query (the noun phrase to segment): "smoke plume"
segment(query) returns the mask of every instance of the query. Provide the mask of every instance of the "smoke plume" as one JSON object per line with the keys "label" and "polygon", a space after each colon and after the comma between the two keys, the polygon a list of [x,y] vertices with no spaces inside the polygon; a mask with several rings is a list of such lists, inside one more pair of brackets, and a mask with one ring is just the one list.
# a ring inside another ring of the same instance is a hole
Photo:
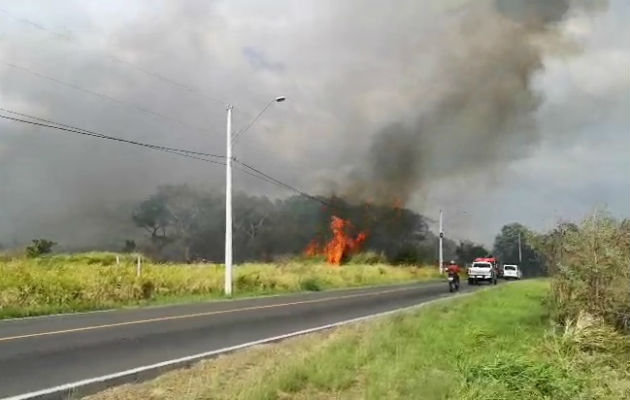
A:
{"label": "smoke plume", "polygon": [[426,182],[452,176],[464,176],[480,172],[499,173],[508,161],[524,157],[539,137],[533,115],[543,99],[532,87],[533,77],[543,68],[544,47],[541,42],[553,40],[559,33],[553,26],[562,20],[570,8],[569,0],[495,0],[493,4],[476,2],[445,21],[448,27],[436,38],[442,51],[438,56],[438,67],[433,77],[436,87],[428,87],[426,98],[421,94],[417,97],[431,105],[401,122],[387,124],[374,136],[364,159],[349,174],[346,195],[354,199],[391,204],[398,202],[405,204],[415,192],[423,190]]}
{"label": "smoke plume", "polygon": [[[271,106],[237,142],[235,157],[313,195],[337,195],[352,202],[404,205],[423,215],[431,205],[412,202],[455,176],[481,186],[480,177],[500,177],[512,161],[527,158],[542,141],[535,117],[545,100],[533,83],[549,59],[580,47],[562,34],[573,12],[597,12],[607,9],[606,1],[564,0],[531,0],[337,1],[333,0],[215,1],[160,2],[115,0],[59,9],[50,3],[7,2],[0,13],[0,107],[132,140],[222,154],[225,144],[225,102],[235,105],[234,127],[241,130],[274,96],[285,95],[288,101]],[[131,218],[134,208],[163,185],[186,183],[220,195],[224,188],[224,171],[221,166],[92,138],[80,137],[0,120],[0,247],[19,247],[38,237],[50,238],[66,248],[119,247],[128,239],[143,237]],[[235,170],[234,189],[275,200],[294,193]],[[219,232],[224,220],[215,217],[211,222]],[[579,99],[571,110],[586,109]],[[40,75],[7,65],[20,65]],[[626,91],[617,97],[627,101]]]}

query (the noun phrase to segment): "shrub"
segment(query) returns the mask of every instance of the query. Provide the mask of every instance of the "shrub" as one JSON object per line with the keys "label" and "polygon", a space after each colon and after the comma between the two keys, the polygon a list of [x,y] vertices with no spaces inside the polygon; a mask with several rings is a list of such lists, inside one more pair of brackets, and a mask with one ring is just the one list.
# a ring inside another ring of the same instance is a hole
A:
{"label": "shrub", "polygon": [[32,245],[26,247],[26,253],[28,257],[38,257],[45,254],[52,252],[52,248],[58,243],[45,239],[34,239]]}
{"label": "shrub", "polygon": [[553,264],[549,266],[553,274],[552,281],[551,304],[554,310],[556,319],[562,324],[577,320],[581,312],[585,312],[596,318],[601,318],[607,323],[624,331],[629,331],[630,307],[629,287],[630,275],[630,233],[625,222],[619,222],[602,212],[598,212],[582,221],[575,229],[564,230],[557,237],[553,254],[547,254],[547,258],[553,260]]}
{"label": "shrub", "polygon": [[122,250],[123,253],[130,253],[135,251],[136,249],[136,244],[134,240],[125,240],[125,242],[124,246]]}
{"label": "shrub", "polygon": [[319,280],[316,278],[308,278],[306,279],[301,281],[300,284],[301,289],[307,291],[320,291],[323,289],[321,284]]}
{"label": "shrub", "polygon": [[142,298],[146,300],[151,299],[155,290],[155,286],[152,281],[144,281],[141,286]]}

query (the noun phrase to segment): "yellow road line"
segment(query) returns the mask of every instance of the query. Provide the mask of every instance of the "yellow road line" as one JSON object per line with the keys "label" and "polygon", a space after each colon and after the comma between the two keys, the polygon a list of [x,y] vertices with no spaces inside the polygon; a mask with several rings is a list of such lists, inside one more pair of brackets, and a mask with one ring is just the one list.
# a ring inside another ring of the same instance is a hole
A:
{"label": "yellow road line", "polygon": [[193,318],[237,312],[275,308],[295,305],[319,303],[350,298],[375,295],[379,295],[410,290],[416,290],[416,287],[400,288],[368,293],[360,293],[321,299],[307,300],[285,303],[258,306],[254,306],[235,309],[205,312],[154,318],[107,324],[87,326],[63,330],[34,333],[7,337],[0,337],[0,342],[36,337],[87,331],[114,327],[143,324],[166,321]]}

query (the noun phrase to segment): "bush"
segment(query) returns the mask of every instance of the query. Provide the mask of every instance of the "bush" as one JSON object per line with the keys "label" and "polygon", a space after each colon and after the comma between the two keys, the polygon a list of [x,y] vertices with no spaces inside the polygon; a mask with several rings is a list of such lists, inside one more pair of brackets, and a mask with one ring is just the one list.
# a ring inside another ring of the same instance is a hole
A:
{"label": "bush", "polygon": [[392,259],[392,263],[398,265],[417,265],[422,264],[423,260],[422,254],[419,249],[414,246],[410,245],[406,245],[399,249],[395,254]]}
{"label": "bush", "polygon": [[32,258],[41,256],[42,255],[47,254],[52,252],[52,248],[58,243],[45,239],[34,239],[32,245],[26,247],[26,252],[27,256]]}
{"label": "bush", "polygon": [[548,266],[553,271],[551,301],[557,321],[564,325],[572,321],[576,321],[581,313],[585,312],[608,323],[626,332],[629,330],[630,308],[629,288],[630,274],[630,233],[625,222],[619,222],[600,211],[585,219],[574,229],[564,230],[557,236],[553,254],[546,254],[547,258],[553,260],[553,264]]}
{"label": "bush", "polygon": [[122,250],[123,253],[130,253],[135,251],[136,249],[136,244],[134,240],[125,240],[125,242],[124,246]]}
{"label": "bush", "polygon": [[308,278],[306,279],[301,281],[300,284],[301,289],[307,291],[320,291],[323,289],[321,284],[319,280],[316,278]]}

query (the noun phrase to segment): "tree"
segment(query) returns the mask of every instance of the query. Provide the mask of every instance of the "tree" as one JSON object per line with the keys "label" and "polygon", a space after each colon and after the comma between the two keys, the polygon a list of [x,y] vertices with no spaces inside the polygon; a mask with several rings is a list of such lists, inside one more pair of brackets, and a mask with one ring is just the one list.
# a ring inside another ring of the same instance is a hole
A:
{"label": "tree", "polygon": [[543,260],[540,253],[536,251],[530,243],[534,233],[519,223],[513,223],[503,226],[499,234],[496,236],[493,249],[494,254],[502,264],[519,264],[519,236],[520,234],[521,245],[522,261],[520,266],[526,276],[534,276],[539,275],[545,272],[544,267]]}
{"label": "tree", "polygon": [[171,222],[171,216],[166,205],[166,197],[158,189],[158,193],[152,196],[138,205],[132,215],[132,219],[137,226],[143,228],[149,233],[152,240],[153,241],[160,238],[166,238],[167,236],[166,229]]}
{"label": "tree", "polygon": [[134,240],[125,240],[125,242],[122,252],[129,253],[133,252],[136,248],[136,244]]}
{"label": "tree", "polygon": [[52,252],[52,248],[58,243],[45,239],[32,239],[32,245],[26,247],[26,252],[28,257],[37,257],[42,255],[47,254]]}
{"label": "tree", "polygon": [[463,265],[470,263],[476,258],[489,256],[489,251],[481,245],[475,244],[469,241],[460,241],[460,242],[455,251],[457,263]]}
{"label": "tree", "polygon": [[[302,253],[310,241],[315,240],[323,244],[331,239],[330,220],[333,215],[351,221],[353,227],[351,234],[368,233],[364,249],[382,253],[391,261],[396,260],[425,264],[435,262],[437,251],[437,239],[429,230],[425,217],[411,210],[392,206],[379,206],[362,203],[350,203],[338,197],[321,198],[323,204],[301,196],[293,196],[285,199],[271,200],[263,196],[252,196],[242,193],[236,193],[233,198],[233,235],[234,257],[236,262],[251,260],[270,260],[280,256]],[[199,259],[222,261],[224,256],[225,207],[223,194],[203,191],[184,185],[159,187],[157,192],[139,204],[134,211],[133,220],[136,225],[146,230],[157,254],[153,255],[166,259],[190,260]],[[449,257],[455,254],[457,243],[445,240],[445,254]]]}
{"label": "tree", "polygon": [[567,235],[577,234],[579,228],[575,223],[567,222],[560,222],[555,228],[548,232],[541,234],[534,234],[530,232],[527,240],[535,248],[541,259],[541,264],[549,274],[554,274],[557,266],[563,263],[564,255],[566,248],[565,244]]}

